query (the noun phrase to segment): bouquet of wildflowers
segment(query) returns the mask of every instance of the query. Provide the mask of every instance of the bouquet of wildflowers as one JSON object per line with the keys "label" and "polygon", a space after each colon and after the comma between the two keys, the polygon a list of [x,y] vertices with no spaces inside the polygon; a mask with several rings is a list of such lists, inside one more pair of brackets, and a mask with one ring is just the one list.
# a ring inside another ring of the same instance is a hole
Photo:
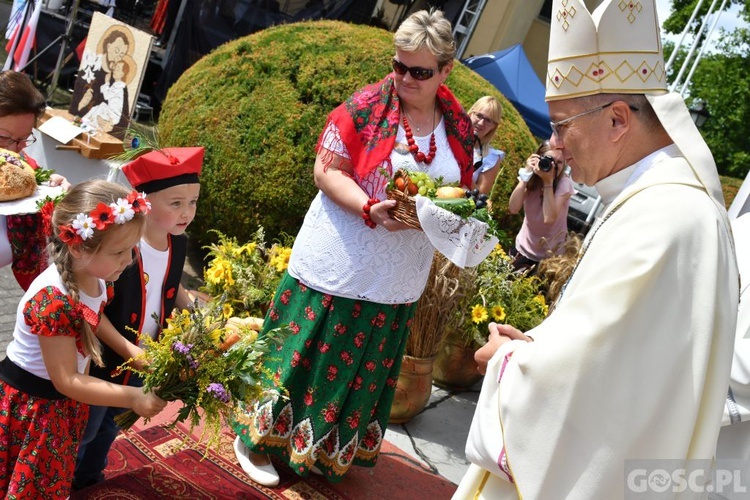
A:
{"label": "bouquet of wildflowers", "polygon": [[[143,386],[146,391],[153,391],[165,401],[181,400],[184,404],[172,425],[189,419],[191,430],[200,423],[202,413],[205,426],[200,441],[207,437],[207,449],[218,446],[222,426],[228,422],[236,405],[242,403],[249,405],[267,394],[279,391],[264,386],[260,381],[267,379],[262,360],[275,345],[279,345],[289,333],[288,328],[282,327],[269,331],[260,339],[257,332],[263,320],[232,318],[226,318],[220,309],[221,301],[217,301],[201,309],[185,310],[167,320],[167,326],[157,341],[145,337],[145,352],[141,355],[146,365],[141,371],[127,367],[143,378]],[[125,430],[133,425],[140,417],[130,410],[116,417],[118,425]]]}
{"label": "bouquet of wildflowers", "polygon": [[463,321],[463,328],[468,335],[466,344],[475,343],[482,346],[486,341],[489,321],[508,324],[525,332],[540,324],[547,315],[548,309],[542,290],[543,283],[539,278],[514,271],[512,261],[499,244],[490,254],[476,269],[475,293],[467,295],[469,299],[459,313],[460,317]]}
{"label": "bouquet of wildflowers", "polygon": [[241,317],[249,316],[264,317],[272,300],[280,279],[288,264],[291,253],[292,238],[285,235],[283,243],[275,243],[268,247],[262,226],[254,235],[251,241],[241,245],[236,240],[216,231],[219,241],[206,247],[210,261],[208,266],[204,271],[204,285],[200,290],[214,297],[224,297],[223,310],[230,315]]}

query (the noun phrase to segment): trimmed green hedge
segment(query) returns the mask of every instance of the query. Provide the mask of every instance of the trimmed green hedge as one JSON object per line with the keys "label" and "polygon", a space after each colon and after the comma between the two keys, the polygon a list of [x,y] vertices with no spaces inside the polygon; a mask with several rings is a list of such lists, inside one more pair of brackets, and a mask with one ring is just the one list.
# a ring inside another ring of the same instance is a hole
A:
{"label": "trimmed green hedge", "polygon": [[[381,79],[390,71],[390,61],[394,53],[392,34],[382,29],[333,21],[312,21],[273,27],[223,45],[194,64],[169,91],[162,109],[159,125],[162,144],[166,146],[203,145],[206,149],[198,213],[190,231],[202,245],[214,239],[207,231],[212,228],[246,242],[261,224],[271,239],[284,232],[296,236],[310,202],[317,192],[313,182],[314,149],[328,113],[358,88]],[[515,183],[517,168],[535,148],[535,141],[519,114],[489,82],[457,62],[447,83],[467,109],[478,98],[486,94],[494,95],[504,102],[504,118],[493,145],[507,152],[504,170],[498,178],[492,196],[502,227],[514,232],[522,222],[522,216],[507,216],[507,201]]]}

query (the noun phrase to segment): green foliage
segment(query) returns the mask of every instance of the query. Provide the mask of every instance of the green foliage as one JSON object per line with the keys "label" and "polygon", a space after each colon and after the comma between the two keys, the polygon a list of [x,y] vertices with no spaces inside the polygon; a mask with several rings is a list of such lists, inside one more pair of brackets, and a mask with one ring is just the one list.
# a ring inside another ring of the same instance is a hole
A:
{"label": "green foliage", "polygon": [[468,345],[481,346],[486,342],[489,322],[494,322],[508,324],[524,332],[532,329],[542,322],[548,313],[548,307],[542,294],[543,282],[537,277],[514,271],[511,260],[499,244],[471,273],[475,276],[473,282],[469,279],[466,283],[472,283],[472,288],[466,292],[451,322],[453,333],[450,340]]}
{"label": "green foliage", "polygon": [[[738,29],[731,33],[723,33],[715,51],[705,54],[699,63],[690,83],[687,101],[689,106],[698,101],[702,101],[711,115],[700,131],[714,155],[719,173],[728,176],[744,178],[750,170],[750,71],[750,29]],[[673,81],[686,56],[685,49],[681,49],[670,70],[669,80]],[[671,52],[672,44],[665,47]]]}
{"label": "green foliage", "polygon": [[[391,33],[382,29],[333,21],[314,21],[273,27],[223,45],[194,64],[170,90],[163,106],[159,126],[163,146],[205,146],[206,154],[201,178],[202,184],[200,206],[190,231],[203,245],[213,239],[210,228],[247,242],[261,225],[272,239],[283,233],[296,235],[311,201],[317,192],[312,175],[317,140],[328,114],[358,88],[380,80],[390,71],[390,61],[394,52]],[[457,61],[447,83],[467,110],[477,98],[488,94],[500,98],[504,108],[504,118],[493,145],[507,152],[503,170],[498,177],[492,197],[501,229],[519,228],[523,218],[507,216],[507,200],[515,184],[515,170],[537,146],[521,117],[492,85]]]}
{"label": "green foliage", "polygon": [[719,52],[706,55],[701,60],[690,84],[690,97],[704,102],[711,115],[700,130],[712,151],[720,174],[744,178],[750,169],[750,71],[750,30],[741,29],[723,36],[719,45]]}
{"label": "green foliage", "polygon": [[263,228],[261,226],[253,235],[250,242],[240,245],[235,238],[226,236],[218,231],[214,231],[218,237],[218,242],[205,247],[209,264],[204,270],[204,285],[200,290],[213,297],[222,297],[226,316],[264,318],[274,295],[282,274],[286,270],[291,252],[292,238],[286,238],[283,244],[275,243],[268,248]]}

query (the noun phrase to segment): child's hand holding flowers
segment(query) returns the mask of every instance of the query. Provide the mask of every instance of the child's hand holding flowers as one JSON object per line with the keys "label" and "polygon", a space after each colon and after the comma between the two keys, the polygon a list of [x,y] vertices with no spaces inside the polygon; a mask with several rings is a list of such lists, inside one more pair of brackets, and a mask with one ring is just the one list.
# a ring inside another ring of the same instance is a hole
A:
{"label": "child's hand holding flowers", "polygon": [[[208,448],[218,446],[222,426],[228,422],[237,403],[249,405],[268,393],[277,391],[260,384],[264,374],[263,357],[271,352],[272,346],[282,343],[289,331],[286,327],[274,329],[259,337],[258,331],[263,322],[253,318],[225,318],[222,309],[222,299],[191,311],[185,310],[169,319],[158,340],[145,339],[145,353],[139,359],[148,364],[145,368],[133,370],[143,378],[144,390],[153,392],[166,401],[181,400],[184,404],[172,425],[190,419],[191,430],[203,420],[205,425],[202,440],[206,435]],[[118,425],[125,429],[133,425],[139,416],[129,410],[116,418]]]}

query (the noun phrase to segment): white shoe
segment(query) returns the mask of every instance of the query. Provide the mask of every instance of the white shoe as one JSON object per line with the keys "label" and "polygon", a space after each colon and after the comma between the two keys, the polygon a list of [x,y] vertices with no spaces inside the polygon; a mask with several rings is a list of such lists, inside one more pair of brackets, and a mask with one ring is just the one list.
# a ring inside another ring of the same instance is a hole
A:
{"label": "white shoe", "polygon": [[242,441],[238,435],[234,442],[234,451],[241,467],[253,481],[264,486],[274,487],[278,485],[279,481],[279,476],[272,463],[261,465],[256,465],[251,461],[250,456],[252,453]]}
{"label": "white shoe", "polygon": [[314,474],[322,476],[324,475],[323,472],[316,466],[314,465],[308,469]]}

